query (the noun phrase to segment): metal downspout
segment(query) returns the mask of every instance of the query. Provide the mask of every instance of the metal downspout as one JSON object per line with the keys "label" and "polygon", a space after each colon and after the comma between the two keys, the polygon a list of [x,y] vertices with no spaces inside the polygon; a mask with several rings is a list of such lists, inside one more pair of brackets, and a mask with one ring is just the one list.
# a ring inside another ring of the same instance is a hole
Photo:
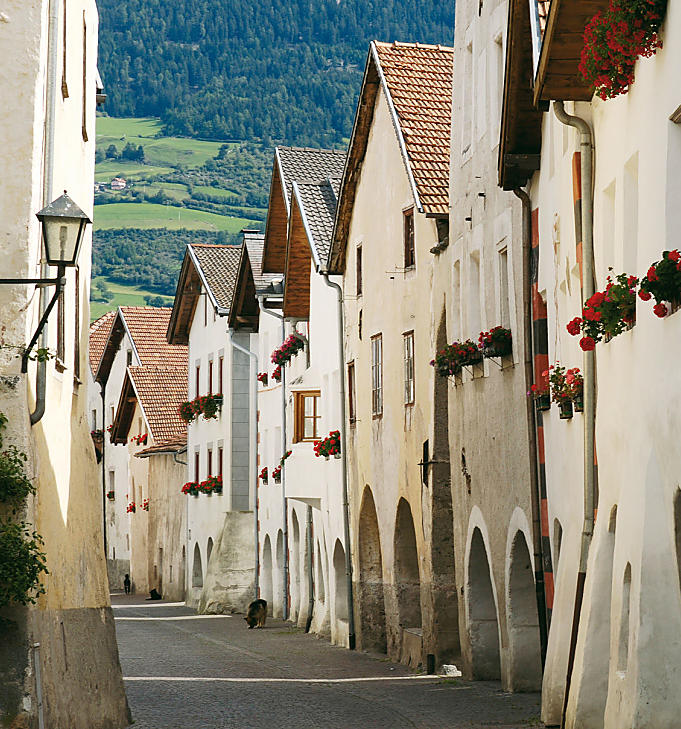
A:
{"label": "metal downspout", "polygon": [[[283,617],[285,621],[288,617],[289,588],[288,584],[289,578],[288,528],[288,513],[285,483],[286,479],[286,473],[285,461],[281,469],[281,479],[283,514],[284,567],[283,582]],[[281,404],[282,431],[281,446],[282,457],[286,452],[286,390],[285,386],[286,380],[286,366],[281,368],[282,373],[281,382],[282,387]],[[265,306],[263,296],[259,296],[258,300],[261,311],[281,320],[281,327],[282,345],[285,340],[285,321],[283,315]]]}
{"label": "metal downspout", "polygon": [[345,562],[347,590],[347,601],[349,636],[349,649],[354,651],[356,644],[353,596],[353,577],[351,553],[349,504],[347,469],[347,447],[345,394],[344,329],[343,298],[343,290],[337,283],[330,281],[328,273],[321,273],[327,286],[336,290],[337,298],[337,307],[339,375],[340,419],[341,451],[342,485],[344,538],[345,544]]}
{"label": "metal downspout", "polygon": [[[577,585],[563,709],[561,726],[565,727],[565,721],[577,640],[586,575],[588,555],[594,527],[595,478],[594,465],[595,447],[594,443],[595,425],[595,351],[585,351],[583,357],[584,379],[584,514]],[[593,223],[592,183],[593,155],[592,133],[587,121],[579,117],[567,114],[562,101],[554,101],[553,107],[556,118],[563,124],[576,128],[580,134],[581,182],[581,203],[583,258],[582,283],[584,300],[588,300],[594,292]]]}
{"label": "metal downspout", "polygon": [[[44,138],[43,206],[47,206],[52,201],[54,169],[54,145],[56,110],[56,96],[58,65],[59,0],[51,0],[49,8],[47,78],[46,89],[46,106]],[[33,426],[41,420],[45,412],[47,361],[38,361],[37,366],[35,399],[36,397],[35,409],[30,414],[30,422]],[[48,297],[46,288],[40,288],[39,307],[40,317],[44,314],[48,304]],[[41,278],[49,277],[49,268],[43,259],[41,240],[39,242]],[[48,343],[48,324],[46,323],[41,334],[39,347],[46,348]]]}
{"label": "metal downspout", "polygon": [[257,379],[258,361],[258,355],[234,341],[232,328],[228,328],[228,335],[231,346],[249,357],[252,367],[250,382],[250,403],[252,412],[251,421],[251,434],[250,438],[251,462],[253,477],[252,487],[254,520],[255,552],[255,572],[254,587],[255,593],[254,600],[259,598],[259,571],[260,567],[259,556],[259,518],[257,456],[258,406],[258,383]]}
{"label": "metal downspout", "polygon": [[[529,444],[530,480],[532,527],[534,554],[535,585],[540,637],[540,648],[542,672],[545,664],[548,637],[541,522],[541,498],[538,471],[538,458],[535,404],[531,398],[525,397]],[[528,193],[519,187],[512,191],[522,202],[522,222],[523,278],[522,296],[523,310],[523,324],[525,345],[524,362],[525,388],[528,392],[534,381],[533,357],[534,353],[532,306],[532,261],[531,238],[531,202]]]}
{"label": "metal downspout", "polygon": [[106,450],[106,429],[105,425],[106,411],[106,403],[105,399],[106,387],[106,382],[103,382],[101,386],[102,414],[102,463],[101,467],[102,479],[102,494],[103,516],[103,543],[105,560],[108,560],[107,532],[106,515],[106,458],[105,454]]}

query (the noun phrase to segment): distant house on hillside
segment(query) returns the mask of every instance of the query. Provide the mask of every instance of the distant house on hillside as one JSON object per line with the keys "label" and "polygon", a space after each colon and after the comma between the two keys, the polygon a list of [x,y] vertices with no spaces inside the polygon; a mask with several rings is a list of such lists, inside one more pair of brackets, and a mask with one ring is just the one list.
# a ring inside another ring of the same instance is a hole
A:
{"label": "distant house on hillside", "polygon": [[125,179],[118,177],[111,179],[110,186],[112,190],[122,190],[127,187],[127,183]]}

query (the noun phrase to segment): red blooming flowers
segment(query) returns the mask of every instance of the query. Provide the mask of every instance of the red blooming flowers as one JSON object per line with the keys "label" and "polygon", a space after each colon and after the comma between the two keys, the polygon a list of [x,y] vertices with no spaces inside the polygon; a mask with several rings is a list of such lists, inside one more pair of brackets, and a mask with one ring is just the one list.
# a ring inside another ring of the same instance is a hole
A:
{"label": "red blooming flowers", "polygon": [[282,370],[281,366],[277,366],[274,370],[272,374],[272,378],[277,382],[280,382],[282,378]]}
{"label": "red blooming flowers", "polygon": [[203,415],[204,419],[212,419],[217,417],[217,413],[221,410],[223,402],[223,394],[210,394],[208,395],[200,396],[191,401],[183,402],[178,409],[178,414],[186,423],[190,423],[200,415]]}
{"label": "red blooming flowers", "polygon": [[305,348],[305,338],[299,334],[291,334],[284,342],[283,344],[272,352],[271,359],[272,363],[281,366],[286,364],[300,351]]}
{"label": "red blooming flowers", "polygon": [[485,357],[502,357],[508,355],[512,352],[512,334],[510,330],[497,325],[487,332],[480,332],[478,343],[480,349]]}
{"label": "red blooming flowers", "polygon": [[604,338],[616,336],[625,330],[635,319],[636,289],[639,280],[634,276],[620,273],[614,280],[608,276],[605,290],[596,292],[585,302],[581,318],[577,317],[567,324],[567,331],[575,337],[580,331],[583,335],[580,341],[580,346],[583,351],[591,351],[595,348],[595,344]]}
{"label": "red blooming flowers", "polygon": [[259,477],[263,483],[268,483],[268,469],[269,468],[265,467],[259,472]]}
{"label": "red blooming flowers", "polygon": [[257,375],[257,380],[265,387],[267,386],[268,382],[268,375],[266,372],[262,372]]}
{"label": "red blooming flowers", "polygon": [[330,432],[328,437],[321,440],[315,441],[313,447],[315,456],[329,458],[329,456],[340,457],[341,450],[340,435],[340,431],[336,430]]}
{"label": "red blooming flowers", "polygon": [[635,65],[638,58],[652,56],[663,45],[658,33],[668,0],[610,0],[608,9],[595,15],[586,26],[579,70],[586,81],[595,87],[596,94],[604,100],[626,93],[633,82]]}
{"label": "red blooming flowers", "polygon": [[470,339],[463,342],[455,342],[447,346],[436,354],[435,359],[429,363],[435,368],[438,375],[444,377],[458,374],[463,366],[471,365],[482,361],[482,352]]}
{"label": "red blooming flowers", "polygon": [[126,513],[135,513],[136,511],[136,504],[133,502],[129,502],[126,508]]}
{"label": "red blooming flowers", "polygon": [[181,492],[186,495],[194,495],[199,493],[198,485],[197,482],[187,482],[181,487]]}
{"label": "red blooming flowers", "polygon": [[639,296],[642,300],[647,301],[654,297],[656,303],[652,311],[661,319],[669,312],[667,304],[676,305],[681,299],[681,253],[675,249],[671,251],[663,251],[662,259],[650,266],[646,276],[642,281],[639,292]]}

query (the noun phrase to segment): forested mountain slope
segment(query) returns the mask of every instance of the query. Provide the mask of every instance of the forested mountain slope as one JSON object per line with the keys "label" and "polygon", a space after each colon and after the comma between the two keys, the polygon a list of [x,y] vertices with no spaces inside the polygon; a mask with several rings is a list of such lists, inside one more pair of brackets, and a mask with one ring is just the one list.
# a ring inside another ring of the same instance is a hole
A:
{"label": "forested mountain slope", "polygon": [[340,146],[349,135],[369,41],[373,39],[452,44],[455,3],[441,0],[228,0],[99,0],[100,24],[99,64],[108,98],[106,109],[111,116],[156,116],[162,119],[167,134],[225,140],[232,139],[305,145]]}

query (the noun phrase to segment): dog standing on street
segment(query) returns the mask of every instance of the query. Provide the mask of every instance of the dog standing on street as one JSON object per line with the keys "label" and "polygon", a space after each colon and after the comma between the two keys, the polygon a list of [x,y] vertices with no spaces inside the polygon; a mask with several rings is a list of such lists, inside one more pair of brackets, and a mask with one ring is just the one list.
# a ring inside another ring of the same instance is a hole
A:
{"label": "dog standing on street", "polygon": [[244,619],[251,630],[253,627],[264,628],[267,615],[267,602],[262,599],[257,599],[249,604],[247,615]]}

